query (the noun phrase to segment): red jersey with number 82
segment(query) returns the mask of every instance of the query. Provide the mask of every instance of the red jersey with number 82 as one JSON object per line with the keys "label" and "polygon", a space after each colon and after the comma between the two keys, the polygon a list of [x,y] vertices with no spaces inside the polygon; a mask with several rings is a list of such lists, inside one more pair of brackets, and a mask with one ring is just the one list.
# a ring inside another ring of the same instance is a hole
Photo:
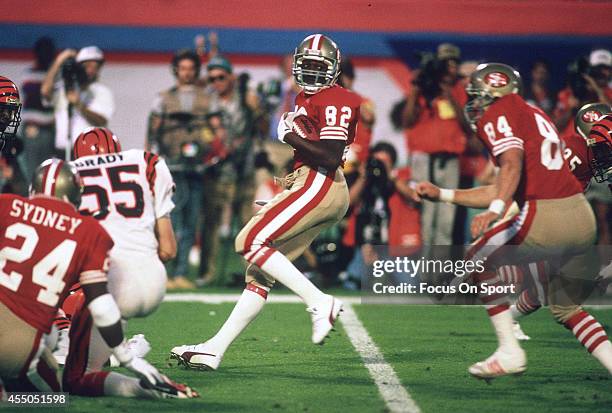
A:
{"label": "red jersey with number 82", "polygon": [[[338,85],[331,86],[333,87],[326,88],[312,95],[307,94],[302,91],[296,96],[295,103],[296,104],[295,111],[298,114],[303,114],[314,120],[318,125],[320,129],[319,140],[341,140],[346,142],[345,157],[349,146],[354,141],[360,112],[360,107],[362,100],[360,96]],[[295,163],[294,168],[296,169],[305,164],[300,157],[299,152],[295,151],[294,159]]]}
{"label": "red jersey with number 82", "polygon": [[58,199],[40,196],[28,199],[15,195],[0,195],[0,301],[21,319],[38,330],[45,333],[49,332],[59,304],[68,295],[70,287],[78,281],[82,284],[105,282],[108,263],[108,253],[114,244],[108,234],[93,218],[80,215],[72,205]]}
{"label": "red jersey with number 82", "polygon": [[549,199],[556,199],[565,198],[581,192],[581,187],[573,175],[564,159],[562,151],[562,144],[556,129],[551,121],[543,111],[525,102],[519,95],[511,94],[500,98],[490,105],[484,115],[477,123],[477,134],[497,162],[497,158],[504,152],[510,149],[519,149],[524,152],[523,166],[521,179],[514,198],[521,206],[526,200]]}

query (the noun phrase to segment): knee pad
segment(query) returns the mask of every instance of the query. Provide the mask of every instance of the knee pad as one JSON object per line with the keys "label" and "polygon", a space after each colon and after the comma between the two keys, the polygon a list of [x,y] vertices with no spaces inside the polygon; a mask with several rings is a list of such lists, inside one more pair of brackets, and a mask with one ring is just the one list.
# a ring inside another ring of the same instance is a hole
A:
{"label": "knee pad", "polygon": [[563,324],[569,320],[573,316],[582,310],[581,306],[575,305],[570,305],[566,306],[553,304],[549,308],[553,316],[558,323]]}

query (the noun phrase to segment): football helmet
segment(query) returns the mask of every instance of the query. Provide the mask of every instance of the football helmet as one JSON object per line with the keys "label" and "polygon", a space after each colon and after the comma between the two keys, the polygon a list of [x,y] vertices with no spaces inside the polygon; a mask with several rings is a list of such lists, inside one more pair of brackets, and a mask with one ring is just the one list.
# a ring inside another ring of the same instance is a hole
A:
{"label": "football helmet", "polygon": [[30,187],[30,196],[41,194],[52,197],[58,198],[64,201],[69,202],[78,208],[81,201],[81,195],[83,187],[81,179],[75,166],[60,159],[53,158],[45,161],[38,166],[34,173]]}
{"label": "football helmet", "polygon": [[93,127],[85,130],[77,137],[73,146],[73,159],[77,159],[84,156],[121,152],[121,146],[118,138],[109,129],[101,127]]}
{"label": "football helmet", "polygon": [[341,59],[339,49],[335,42],[325,35],[319,34],[314,34],[305,38],[297,47],[294,52],[292,70],[296,83],[308,93],[312,94],[316,93],[322,89],[334,85],[340,73],[340,63]]}
{"label": "football helmet", "polygon": [[590,103],[581,107],[576,114],[574,123],[576,132],[588,141],[590,132],[593,125],[606,114],[612,113],[612,106],[605,103]]}
{"label": "football helmet", "polygon": [[588,149],[589,163],[594,179],[600,183],[612,179],[612,113],[608,113],[598,120],[592,127],[589,133],[589,138],[587,139]]}
{"label": "football helmet", "polygon": [[20,115],[22,106],[18,90],[15,84],[11,80],[4,76],[0,76],[0,151],[8,141],[14,139],[19,125],[21,121],[21,117]]}
{"label": "football helmet", "polygon": [[469,82],[466,87],[466,92],[469,98],[464,110],[465,116],[470,123],[473,129],[475,129],[476,122],[480,119],[488,107],[498,98],[511,94],[521,94],[522,90],[522,82],[520,74],[510,66],[500,63],[484,63],[477,66],[476,70],[471,74]]}

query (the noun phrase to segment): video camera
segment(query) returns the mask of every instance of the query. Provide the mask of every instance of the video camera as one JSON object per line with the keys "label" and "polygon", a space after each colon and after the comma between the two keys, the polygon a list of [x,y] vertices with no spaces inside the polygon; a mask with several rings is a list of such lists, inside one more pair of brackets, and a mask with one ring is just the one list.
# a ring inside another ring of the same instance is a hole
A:
{"label": "video camera", "polygon": [[390,213],[388,201],[394,190],[393,182],[389,178],[384,163],[380,160],[371,156],[367,161],[365,171],[366,182],[361,197],[362,201],[358,212],[356,225],[357,229],[356,234],[356,240],[358,245],[367,244],[386,244],[388,240],[388,225]]}
{"label": "video camera", "polygon": [[421,52],[416,54],[420,58],[419,72],[415,79],[411,82],[420,88],[422,94],[426,99],[429,102],[439,95],[441,91],[439,84],[443,77],[447,71],[447,65],[446,60],[439,60],[434,53],[428,52]]}
{"label": "video camera", "polygon": [[75,61],[77,60],[73,57],[66,59],[62,66],[61,72],[62,78],[64,82],[65,91],[67,92],[76,89],[77,86],[86,82],[87,76],[83,66]]}

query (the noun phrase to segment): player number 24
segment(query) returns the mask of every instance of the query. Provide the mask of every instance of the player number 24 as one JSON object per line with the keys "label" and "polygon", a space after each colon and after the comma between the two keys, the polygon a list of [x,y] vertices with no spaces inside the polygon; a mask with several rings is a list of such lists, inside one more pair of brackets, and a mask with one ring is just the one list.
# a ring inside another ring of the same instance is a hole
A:
{"label": "player number 24", "polygon": [[[65,284],[63,280],[77,246],[77,241],[66,239],[32,267],[32,282],[42,287],[38,293],[37,300],[42,303],[54,307],[57,303]],[[16,223],[7,227],[5,235],[7,239],[15,240],[19,237],[24,239],[23,243],[20,248],[4,247],[0,252],[0,284],[14,292],[18,290],[23,279],[23,275],[15,271],[5,274],[4,269],[8,261],[22,263],[31,258],[39,241],[39,236],[35,228],[23,223]]]}

